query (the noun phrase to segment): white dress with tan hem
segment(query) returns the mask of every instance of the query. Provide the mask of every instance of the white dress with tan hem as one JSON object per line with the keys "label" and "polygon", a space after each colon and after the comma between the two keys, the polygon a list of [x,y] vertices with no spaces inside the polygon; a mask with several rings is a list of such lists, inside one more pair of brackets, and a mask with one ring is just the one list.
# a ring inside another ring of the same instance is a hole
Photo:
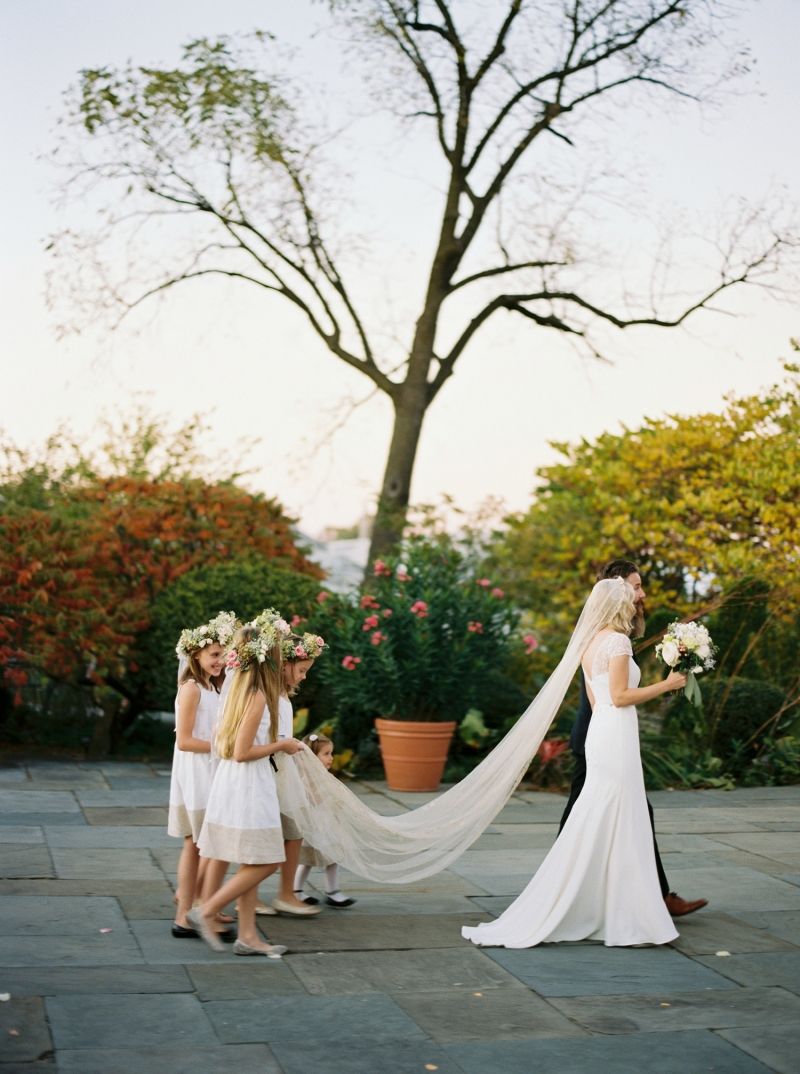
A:
{"label": "white dress with tan hem", "polygon": [[[232,759],[219,759],[208,802],[205,819],[198,842],[202,857],[243,864],[269,864],[282,862],[285,858],[279,806],[274,772],[268,756],[257,760],[238,762]],[[270,741],[270,713],[266,704],[253,744],[264,745]]]}
{"label": "white dress with tan hem", "polygon": [[[198,839],[204,818],[214,773],[214,763],[211,752],[203,753],[181,750],[176,745],[174,749],[170,788],[168,820],[168,834],[177,837],[191,836],[195,843]],[[218,712],[220,696],[216,690],[204,688],[196,683],[201,692],[192,731],[192,737],[211,742]],[[176,728],[180,690],[175,702]]]}

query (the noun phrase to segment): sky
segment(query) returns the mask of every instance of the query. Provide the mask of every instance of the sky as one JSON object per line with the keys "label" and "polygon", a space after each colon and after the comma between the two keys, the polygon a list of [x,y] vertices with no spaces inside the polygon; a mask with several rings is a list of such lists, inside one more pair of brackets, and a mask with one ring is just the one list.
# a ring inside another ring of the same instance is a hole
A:
{"label": "sky", "polygon": [[[335,120],[338,98],[351,105],[359,93],[349,60],[319,29],[326,21],[325,4],[271,0],[179,0],[106,3],[99,0],[3,0],[0,11],[4,225],[0,256],[3,388],[0,428],[15,442],[33,448],[63,422],[90,444],[102,415],[113,419],[143,401],[175,426],[201,411],[209,417],[207,450],[213,455],[241,444],[251,486],[278,497],[309,535],[355,522],[375,504],[391,429],[391,409],[385,397],[369,397],[370,384],[327,353],[293,312],[235,285],[218,281],[177,291],[112,335],[98,328],[59,339],[56,314],[45,303],[46,238],[61,228],[93,224],[96,207],[91,199],[66,211],[55,198],[59,176],[50,161],[63,92],[83,67],[107,64],[173,62],[181,43],[199,36],[269,28],[296,50],[297,81],[312,84]],[[435,502],[444,494],[469,511],[491,496],[517,511],[529,504],[536,469],[556,458],[551,441],[570,441],[637,426],[644,418],[720,409],[726,393],[749,394],[778,380],[790,337],[800,335],[797,304],[744,288],[726,297],[718,314],[703,314],[674,332],[642,328],[606,336],[607,365],[582,358],[556,334],[534,330],[519,317],[497,318],[476,338],[426,416],[412,490],[412,502]],[[741,197],[756,202],[768,193],[785,207],[799,203],[797,140],[791,136],[798,101],[794,45],[800,37],[800,5],[793,0],[746,1],[734,28],[756,58],[756,72],[714,108],[656,106],[615,117],[597,132],[604,161],[626,171],[633,159],[645,213],[637,211],[624,231],[608,232],[618,244],[617,274],[635,279],[661,222],[673,221],[687,289],[701,277],[691,236]],[[354,269],[354,288],[376,312],[385,338],[412,325],[439,202],[432,148],[423,140],[404,141],[381,110],[363,107],[345,133],[346,145],[358,147],[357,165],[347,178],[343,223],[356,233],[382,233],[372,261]],[[580,226],[608,238],[601,205]]]}

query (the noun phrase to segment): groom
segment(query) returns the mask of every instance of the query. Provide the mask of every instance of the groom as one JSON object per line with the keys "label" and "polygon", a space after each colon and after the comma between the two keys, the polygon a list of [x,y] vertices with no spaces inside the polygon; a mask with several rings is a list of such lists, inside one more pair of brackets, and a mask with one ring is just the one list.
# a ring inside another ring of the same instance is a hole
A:
{"label": "groom", "polygon": [[[574,757],[574,772],[569,799],[560,823],[561,831],[583,787],[586,777],[585,743],[592,712],[585,685],[583,674],[581,672],[579,708],[570,739],[570,744]],[[632,638],[642,637],[644,630],[644,607],[645,595],[638,567],[632,561],[617,559],[607,564],[599,574],[598,581],[605,579],[621,578],[633,588],[636,605],[636,611],[632,628]],[[662,864],[655,836],[653,809],[648,799],[647,803],[653,835],[655,858],[659,881],[667,908],[672,917],[684,916],[707,905],[707,899],[685,900],[669,889],[669,885]]]}

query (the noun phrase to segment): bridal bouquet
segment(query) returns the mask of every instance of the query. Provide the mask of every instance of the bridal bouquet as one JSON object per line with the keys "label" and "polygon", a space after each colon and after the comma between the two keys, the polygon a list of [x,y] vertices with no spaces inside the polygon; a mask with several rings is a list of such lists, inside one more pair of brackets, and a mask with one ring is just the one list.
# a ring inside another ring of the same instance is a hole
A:
{"label": "bridal bouquet", "polygon": [[715,663],[714,657],[717,650],[706,627],[696,622],[683,623],[674,621],[667,629],[661,643],[656,646],[655,652],[670,669],[677,670],[688,675],[684,693],[689,702],[697,707],[702,707],[701,692],[696,680],[697,675],[714,667]]}

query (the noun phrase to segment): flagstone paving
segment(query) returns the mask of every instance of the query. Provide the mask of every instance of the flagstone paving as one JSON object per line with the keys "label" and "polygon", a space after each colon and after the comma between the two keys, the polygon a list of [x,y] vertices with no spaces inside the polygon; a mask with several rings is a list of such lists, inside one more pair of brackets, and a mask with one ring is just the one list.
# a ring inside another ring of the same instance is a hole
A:
{"label": "flagstone paving", "polygon": [[[681,895],[709,897],[709,908],[677,922],[681,938],[665,948],[608,949],[597,943],[550,945],[530,950],[478,949],[461,940],[460,927],[497,916],[528,881],[556,834],[564,797],[522,790],[515,794],[493,824],[449,870],[419,883],[383,887],[342,871],[342,887],[358,899],[356,906],[305,920],[283,917],[262,919],[273,941],[287,944],[291,952],[281,961],[240,959],[170,935],[174,873],[180,846],[165,835],[169,772],[161,765],[35,762],[0,769],[0,1074],[40,1071],[56,1074],[195,1074],[234,1070],[239,1074],[581,1074],[600,1068],[604,1074],[795,1073],[800,1044],[800,787],[661,792],[651,795],[667,874]],[[361,781],[352,788],[370,808],[391,816],[432,797],[391,792],[380,781]]]}

